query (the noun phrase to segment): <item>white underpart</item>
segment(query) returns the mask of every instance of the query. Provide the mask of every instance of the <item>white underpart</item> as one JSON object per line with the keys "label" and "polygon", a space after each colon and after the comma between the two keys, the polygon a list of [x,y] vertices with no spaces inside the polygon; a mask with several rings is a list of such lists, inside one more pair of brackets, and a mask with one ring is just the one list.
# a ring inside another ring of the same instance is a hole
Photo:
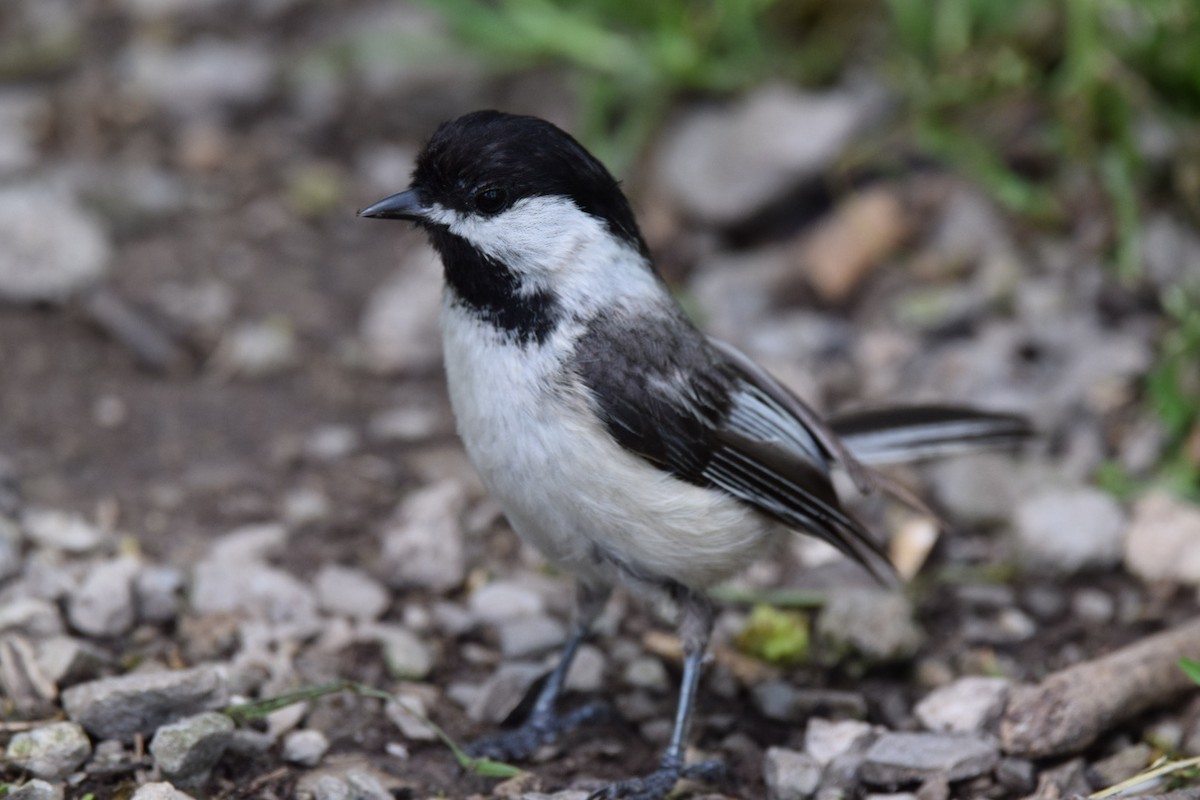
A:
{"label": "white underpart", "polygon": [[[627,582],[628,571],[701,589],[739,572],[757,557],[775,529],[761,517],[721,491],[702,488],[673,477],[619,446],[596,417],[585,389],[575,380],[567,380],[565,366],[583,329],[579,324],[560,324],[543,343],[519,343],[462,307],[446,301],[443,306],[442,323],[448,383],[460,436],[484,483],[503,506],[515,530],[556,564],[594,582]],[[638,253],[564,198],[533,198],[489,219],[462,218],[443,210],[441,219],[451,230],[529,279],[554,291],[565,317],[584,317],[615,306],[646,307],[670,301]]]}

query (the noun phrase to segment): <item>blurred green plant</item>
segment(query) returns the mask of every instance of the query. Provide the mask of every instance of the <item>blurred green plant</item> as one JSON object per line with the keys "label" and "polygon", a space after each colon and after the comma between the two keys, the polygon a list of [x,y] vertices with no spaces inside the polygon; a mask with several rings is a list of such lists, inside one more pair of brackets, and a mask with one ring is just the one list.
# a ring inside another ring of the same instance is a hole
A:
{"label": "blurred green plant", "polygon": [[581,93],[580,138],[617,174],[625,173],[679,96],[689,92],[729,94],[772,78],[807,82],[827,80],[839,73],[848,57],[847,32],[862,28],[862,16],[870,10],[870,2],[831,3],[826,0],[659,0],[644,3],[610,0],[427,0],[448,22],[452,35],[500,70],[520,70],[551,64],[569,67]]}
{"label": "blurred green plant", "polygon": [[[1142,157],[1138,142],[1146,124],[1193,126],[1200,107],[1200,47],[1191,32],[1200,31],[1200,4],[1192,0],[1070,0],[1051,4],[1038,0],[888,0],[893,40],[892,65],[901,93],[911,103],[915,136],[920,147],[942,157],[985,185],[1007,208],[1032,217],[1067,223],[1073,211],[1088,212],[1092,196],[1103,195],[1112,224],[1112,261],[1124,279],[1139,275],[1140,202],[1158,178]],[[1188,170],[1179,168],[1173,188],[1186,205],[1190,182]]]}
{"label": "blurred green plant", "polygon": [[748,621],[736,639],[737,648],[742,652],[772,664],[793,665],[803,663],[808,657],[809,646],[808,617],[801,612],[784,610],[764,604],[755,606]]}
{"label": "blurred green plant", "polygon": [[1146,400],[1166,429],[1167,451],[1159,473],[1162,482],[1178,493],[1200,502],[1200,281],[1190,286],[1176,285],[1164,291],[1163,304],[1171,326],[1162,339],[1159,357],[1146,379]]}

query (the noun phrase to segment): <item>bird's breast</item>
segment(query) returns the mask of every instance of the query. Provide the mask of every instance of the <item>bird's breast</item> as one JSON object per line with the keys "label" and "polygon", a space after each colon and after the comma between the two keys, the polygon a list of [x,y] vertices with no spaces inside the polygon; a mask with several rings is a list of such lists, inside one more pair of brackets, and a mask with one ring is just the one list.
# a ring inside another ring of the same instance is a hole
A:
{"label": "bird's breast", "polygon": [[620,446],[604,428],[579,381],[566,372],[575,333],[564,325],[540,345],[515,343],[449,302],[443,306],[443,335],[448,386],[460,437],[485,486],[503,506],[510,521],[520,535],[561,567],[602,581],[621,580],[613,571],[622,569],[695,587],[705,586],[743,569],[759,552],[770,528],[755,514],[724,493],[681,481]]}

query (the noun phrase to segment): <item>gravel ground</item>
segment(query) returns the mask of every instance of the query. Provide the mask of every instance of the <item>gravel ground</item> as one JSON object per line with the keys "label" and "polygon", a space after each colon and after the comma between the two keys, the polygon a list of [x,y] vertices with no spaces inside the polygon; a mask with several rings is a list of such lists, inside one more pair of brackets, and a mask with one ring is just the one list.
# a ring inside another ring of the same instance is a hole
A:
{"label": "gravel ground", "polygon": [[[519,777],[503,781],[464,773],[422,718],[464,743],[505,721],[551,662],[568,626],[572,584],[519,542],[476,480],[454,437],[435,337],[439,266],[415,232],[357,221],[352,211],[404,186],[414,152],[439,120],[491,105],[571,124],[574,106],[564,79],[548,71],[495,78],[469,59],[365,58],[345,44],[427,34],[440,24],[426,7],[358,0],[329,6],[305,0],[12,0],[0,15],[0,503],[0,744],[9,798],[407,798],[488,796],[581,798],[604,781],[651,767],[669,731],[680,664],[677,643],[656,613],[617,596],[572,670],[567,703],[609,700],[614,720],[547,751]],[[803,538],[729,587],[701,691],[693,754],[723,757],[733,768],[728,786],[687,788],[700,797],[1061,798],[1087,794],[1138,774],[1159,757],[1200,755],[1200,705],[1176,660],[1199,655],[1200,509],[1161,492],[1122,505],[1088,481],[1103,462],[1145,474],[1161,456],[1165,433],[1135,402],[1164,325],[1150,285],[1130,290],[1099,265],[1086,223],[1072,238],[1018,227],[965,180],[932,168],[829,189],[837,159],[889,121],[886,90],[858,85],[815,94],[769,85],[727,104],[679,109],[628,186],[664,273],[705,328],[751,353],[822,410],[939,399],[1028,414],[1042,435],[1030,448],[907,469],[897,475],[927,496],[950,525],[869,503],[857,510],[891,538],[894,557],[912,579],[905,594],[886,594],[833,552]],[[810,645],[799,663],[766,663],[746,651],[752,598],[780,588],[800,592]],[[1150,216],[1143,254],[1151,285],[1169,286],[1200,264],[1200,234],[1166,212]],[[392,700],[344,689],[248,718],[223,710],[334,681],[351,681],[390,693]]]}

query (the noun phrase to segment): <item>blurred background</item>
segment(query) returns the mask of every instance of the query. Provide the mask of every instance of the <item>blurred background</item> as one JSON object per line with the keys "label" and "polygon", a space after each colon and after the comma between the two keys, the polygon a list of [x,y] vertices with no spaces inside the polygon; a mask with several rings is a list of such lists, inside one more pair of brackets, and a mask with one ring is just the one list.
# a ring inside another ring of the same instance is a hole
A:
{"label": "blurred background", "polygon": [[[1028,452],[955,461],[905,473],[957,527],[949,537],[893,510],[866,508],[912,574],[924,566],[901,651],[861,655],[856,671],[802,674],[837,687],[865,673],[898,698],[888,725],[911,719],[913,693],[973,672],[1026,681],[1194,613],[1200,562],[1200,4],[1194,0],[719,0],[579,0],[7,0],[0,8],[0,601],[35,598],[62,612],[66,631],[117,658],[188,662],[245,655],[245,635],[212,633],[214,613],[276,619],[279,602],[309,608],[308,624],[340,617],[406,631],[433,716],[465,736],[490,719],[478,697],[497,662],[540,655],[561,637],[570,590],[507,530],[458,449],[440,373],[439,264],[414,230],[355,219],[354,210],[405,187],[415,154],[438,123],[483,106],[542,116],[571,131],[623,180],[661,271],[700,326],[752,353],[819,409],[831,411],[906,401],[960,401],[1030,415],[1042,437]],[[388,648],[396,641],[361,632],[321,650],[301,625],[294,656],[250,694],[329,674],[379,679],[361,647]],[[470,599],[497,580],[531,601],[543,638],[509,648]],[[200,570],[232,535],[286,589],[244,596]],[[831,556],[800,543],[795,554],[746,578],[740,596],[784,585],[822,590],[849,572],[807,570]],[[1200,746],[1185,710],[1125,727],[1095,757],[1149,740],[1153,756]],[[665,678],[630,679],[638,655],[607,648],[598,670],[669,711]],[[392,733],[336,718],[326,730],[337,751],[378,753]],[[786,735],[763,700],[740,769],[753,786],[763,746]],[[420,793],[449,781],[444,751],[396,767]],[[749,609],[735,603],[721,627],[738,656],[772,663],[748,636]],[[339,580],[390,592],[364,610],[338,608]],[[620,770],[601,747],[550,781]],[[632,613],[605,630],[610,640],[639,640],[651,621]],[[145,574],[158,575],[168,610],[145,614]],[[227,787],[263,771],[252,760],[222,767]],[[128,605],[87,617],[89,580],[94,593]],[[735,676],[722,703],[754,690]],[[1016,783],[991,796],[1024,796]]]}

